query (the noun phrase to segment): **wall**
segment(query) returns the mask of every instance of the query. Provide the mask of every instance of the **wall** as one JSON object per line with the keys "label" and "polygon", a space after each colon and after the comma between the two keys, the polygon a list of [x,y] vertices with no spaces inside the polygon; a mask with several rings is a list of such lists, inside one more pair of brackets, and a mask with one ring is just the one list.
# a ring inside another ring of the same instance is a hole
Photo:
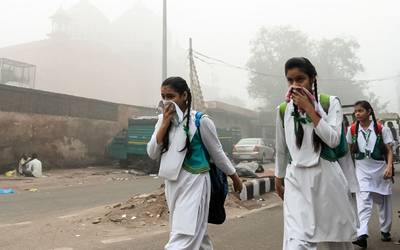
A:
{"label": "wall", "polygon": [[[0,85],[0,172],[4,172],[8,166],[13,166],[22,153],[31,153],[36,152],[47,168],[68,167],[77,167],[92,164],[102,164],[108,162],[105,153],[106,146],[117,133],[128,126],[128,119],[134,116],[155,115],[155,109],[151,108],[114,103],[62,94],[31,89]],[[218,102],[208,102],[208,108],[207,112],[213,119],[217,127],[223,128],[240,127],[243,137],[263,137],[262,128],[259,124],[259,114],[253,111]],[[264,120],[261,124],[271,123],[270,119],[264,116]]]}
{"label": "wall", "polygon": [[0,172],[6,166],[14,163],[22,153],[28,153],[37,152],[41,160],[45,163],[45,167],[77,167],[90,164],[101,164],[107,162],[105,155],[105,148],[107,144],[117,133],[128,125],[128,118],[133,116],[154,115],[154,109],[150,108],[106,102],[97,100],[16,87],[0,85]]}
{"label": "wall", "polygon": [[206,101],[207,110],[207,114],[211,116],[217,127],[222,128],[231,128],[233,127],[240,128],[241,132],[242,138],[249,137],[261,137],[262,135],[261,131],[258,127],[258,113],[251,110],[236,106],[221,102],[215,101]]}

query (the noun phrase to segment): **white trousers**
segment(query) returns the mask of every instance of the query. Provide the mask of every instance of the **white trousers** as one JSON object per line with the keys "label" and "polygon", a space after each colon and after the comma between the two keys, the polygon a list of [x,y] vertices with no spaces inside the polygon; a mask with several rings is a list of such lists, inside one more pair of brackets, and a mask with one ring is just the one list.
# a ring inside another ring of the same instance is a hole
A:
{"label": "white trousers", "polygon": [[285,240],[283,250],[353,250],[354,248],[353,244],[350,242],[320,242],[316,243],[310,242],[294,239],[287,239],[289,240]]}
{"label": "white trousers", "polygon": [[392,219],[392,206],[391,195],[382,195],[377,193],[371,192],[366,192],[362,191],[362,192],[357,193],[357,204],[358,212],[359,216],[360,226],[357,233],[359,236],[364,234],[368,235],[368,225],[370,218],[372,214],[373,205],[376,204],[378,208],[379,213],[380,231],[386,233],[391,231]]}
{"label": "white trousers", "polygon": [[[357,193],[351,193],[350,201],[355,214],[358,215],[357,202]],[[356,227],[358,228],[360,227],[360,223],[359,218],[357,215],[356,222]]]}
{"label": "white trousers", "polygon": [[207,234],[202,237],[180,234],[170,233],[170,237],[169,241],[165,247],[165,250],[213,250],[213,246],[211,241]]}
{"label": "white trousers", "polygon": [[[203,174],[203,176],[195,176],[182,170],[179,178],[180,178],[181,183],[176,183],[173,185],[170,184],[166,186],[168,191],[174,186],[174,192],[165,192],[168,194],[167,200],[173,201],[169,207],[174,212],[171,212],[170,222],[172,226],[168,243],[165,246],[165,250],[213,250],[213,245],[207,233],[209,209],[209,205],[211,190],[210,179],[208,175]],[[186,223],[190,223],[195,226],[193,234],[189,234],[181,225],[173,225],[174,223],[179,224]],[[184,206],[186,203],[195,202],[199,199],[199,206],[194,209],[190,206]],[[197,216],[191,216],[191,214],[186,212],[197,213]],[[186,220],[181,220],[183,216]],[[193,194],[194,190],[198,193]]]}

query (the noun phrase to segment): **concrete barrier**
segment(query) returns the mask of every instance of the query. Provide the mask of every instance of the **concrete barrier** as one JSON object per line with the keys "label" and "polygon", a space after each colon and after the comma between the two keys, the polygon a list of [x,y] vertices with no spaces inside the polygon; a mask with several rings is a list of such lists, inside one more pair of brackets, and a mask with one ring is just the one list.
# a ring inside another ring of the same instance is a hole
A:
{"label": "concrete barrier", "polygon": [[268,178],[263,178],[251,180],[244,182],[243,188],[241,193],[240,194],[240,199],[243,200],[251,200],[251,199],[259,197],[264,194],[268,192],[275,191],[275,186],[274,177],[266,177]]}

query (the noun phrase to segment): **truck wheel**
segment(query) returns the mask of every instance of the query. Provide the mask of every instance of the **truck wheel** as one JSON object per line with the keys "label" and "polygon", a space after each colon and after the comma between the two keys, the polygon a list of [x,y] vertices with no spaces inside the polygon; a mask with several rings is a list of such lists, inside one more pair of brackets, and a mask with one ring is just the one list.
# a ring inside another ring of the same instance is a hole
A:
{"label": "truck wheel", "polygon": [[128,167],[129,163],[128,160],[124,159],[120,159],[122,160],[119,160],[119,166],[123,168],[124,168]]}

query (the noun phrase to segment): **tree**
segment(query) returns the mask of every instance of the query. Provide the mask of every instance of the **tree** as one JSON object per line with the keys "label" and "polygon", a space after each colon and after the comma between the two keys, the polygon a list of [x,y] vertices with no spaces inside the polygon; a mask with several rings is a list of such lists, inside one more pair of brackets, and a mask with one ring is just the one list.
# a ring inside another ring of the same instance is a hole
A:
{"label": "tree", "polygon": [[[357,51],[360,47],[356,40],[351,39],[337,38],[332,39],[312,40],[304,33],[287,26],[269,29],[261,28],[254,40],[250,42],[251,50],[251,56],[248,61],[247,65],[252,71],[250,74],[250,81],[248,88],[250,96],[263,100],[267,108],[272,108],[277,106],[283,99],[287,86],[284,76],[284,64],[289,58],[301,56],[309,58],[316,67],[318,74],[319,91],[333,95],[339,96],[343,104],[351,104],[360,99],[368,99],[367,95],[372,97],[365,82],[355,81],[354,79],[357,74],[363,71],[363,67],[357,55]],[[373,98],[372,101],[377,108],[382,109],[385,105],[378,105],[377,98]],[[261,72],[265,74],[258,74]]]}

